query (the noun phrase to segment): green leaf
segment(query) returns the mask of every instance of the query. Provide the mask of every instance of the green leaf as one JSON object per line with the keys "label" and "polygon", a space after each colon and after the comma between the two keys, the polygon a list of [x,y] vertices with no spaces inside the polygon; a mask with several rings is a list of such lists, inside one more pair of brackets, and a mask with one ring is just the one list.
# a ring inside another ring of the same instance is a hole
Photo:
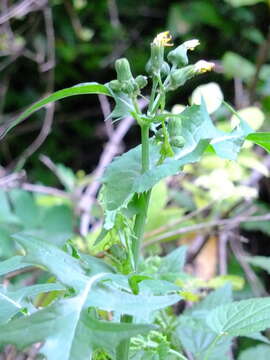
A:
{"label": "green leaf", "polygon": [[[127,277],[110,273],[110,268],[106,267],[104,272],[99,274],[103,275],[103,280],[97,284],[92,286],[87,301],[87,306],[96,307],[103,310],[112,311],[119,314],[128,314],[133,316],[138,319],[146,320],[149,319],[153,312],[178,302],[182,298],[175,294],[160,296],[150,296],[149,293],[145,294],[141,293],[140,296],[133,295],[128,283]],[[89,281],[89,275],[93,275],[93,273],[88,274],[91,269],[91,258],[87,257],[88,265],[88,271],[86,268],[86,258],[80,259],[75,259],[55,246],[51,244],[30,236],[23,234],[17,234],[13,237],[25,248],[26,252],[24,259],[26,263],[45,267],[50,272],[62,283],[70,287],[74,288],[77,293],[83,292]],[[96,273],[95,269],[96,261],[93,262],[92,270]]]}
{"label": "green leaf", "polygon": [[[136,324],[123,324],[100,321],[87,312],[86,300],[94,280],[92,278],[83,292],[79,295],[70,299],[62,300],[42,310],[40,310],[31,315],[10,322],[0,327],[0,345],[11,344],[16,345],[20,350],[38,342],[45,342],[40,352],[48,359],[64,360],[91,359],[94,350],[100,348],[105,349],[114,359],[116,346],[123,340],[139,334],[147,332],[154,328],[153,326]],[[21,336],[23,332],[25,335]]]}
{"label": "green leaf", "polygon": [[0,289],[0,310],[1,308],[0,317],[0,324],[4,323],[11,319],[15,314],[28,308],[29,304],[25,299],[26,298],[35,296],[39,294],[48,292],[53,291],[60,291],[66,289],[60,284],[50,283],[52,284],[43,284],[30,286],[19,289],[20,290],[11,291],[4,288]]}
{"label": "green leaf", "polygon": [[64,98],[77,95],[94,94],[103,94],[108,96],[112,96],[110,92],[106,86],[93,82],[88,83],[84,83],[71,87],[57,91],[45,98],[38,101],[28,108],[17,118],[0,134],[0,139],[4,137],[9,131],[28,117],[48,104],[55,102]]}
{"label": "green leaf", "polygon": [[[216,334],[210,330],[204,323],[204,320],[209,312],[222,304],[226,304],[232,301],[232,287],[228,284],[212,292],[200,302],[196,303],[193,307],[187,309],[179,320],[179,324],[174,335],[180,340],[186,350],[191,352],[197,360],[204,360],[204,357],[208,349],[216,338]],[[208,360],[218,360],[222,354],[221,359],[226,359],[225,355],[230,345],[231,338],[227,338],[219,341],[211,353]]]}
{"label": "green leaf", "polygon": [[164,257],[161,258],[161,261],[160,266],[158,270],[159,273],[178,273],[182,271],[183,271],[184,266],[186,257],[187,247],[185,246],[181,246],[176,249]]}
{"label": "green leaf", "polygon": [[261,299],[254,299],[244,300],[221,306],[211,311],[207,317],[206,321],[208,325],[213,331],[219,335],[244,336],[267,329],[270,325],[270,298],[263,298]]}
{"label": "green leaf", "polygon": [[11,258],[10,259],[0,262],[0,276],[1,276],[8,273],[30,266],[30,264],[28,264],[25,262],[24,261],[24,257],[22,256],[15,256]]}
{"label": "green leaf", "polygon": [[116,105],[115,106],[112,112],[109,116],[110,117],[117,120],[124,118],[122,117],[130,116],[131,112],[135,111],[134,110],[134,107],[128,95],[123,93],[116,93],[112,91],[111,92],[111,96],[113,96]]}
{"label": "green leaf", "polygon": [[268,132],[259,132],[257,133],[252,133],[247,136],[246,140],[249,140],[260,146],[266,150],[268,152],[270,152],[270,133]]}
{"label": "green leaf", "polygon": [[[150,189],[158,182],[168,176],[174,175],[180,172],[182,167],[186,164],[197,162],[201,157],[209,143],[218,156],[231,160],[235,160],[246,137],[251,130],[244,121],[240,122],[239,126],[230,133],[223,132],[215,128],[207,112],[203,99],[200,106],[195,105],[188,108],[178,115],[182,123],[182,135],[185,140],[185,146],[172,158],[167,158],[162,165],[156,165],[159,159],[160,149],[160,145],[151,140],[150,145],[150,169],[144,173],[141,172],[141,145],[135,148],[115,159],[106,169],[103,179],[102,200],[107,211],[107,215],[111,215],[110,211],[117,211],[126,206],[132,198],[134,194],[144,192]],[[114,224],[111,220],[110,225]]]}
{"label": "green leaf", "polygon": [[268,360],[270,357],[270,346],[262,344],[256,346],[255,347],[249,348],[241,352],[237,359],[238,360],[252,360],[256,359],[263,360]]}
{"label": "green leaf", "polygon": [[39,220],[40,214],[38,210],[39,210],[37,206],[31,193],[28,192],[23,190],[17,189],[15,189],[9,192],[9,194],[14,208],[14,212],[16,216],[20,219],[25,229],[31,229],[39,224]]}

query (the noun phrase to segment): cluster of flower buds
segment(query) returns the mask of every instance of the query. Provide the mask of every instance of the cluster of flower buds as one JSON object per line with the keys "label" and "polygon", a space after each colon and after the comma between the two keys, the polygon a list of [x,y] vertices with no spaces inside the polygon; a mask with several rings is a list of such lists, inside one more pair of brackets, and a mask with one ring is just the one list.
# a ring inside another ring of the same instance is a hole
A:
{"label": "cluster of flower buds", "polygon": [[170,142],[171,146],[179,148],[181,148],[184,146],[185,142],[185,140],[183,136],[181,135],[182,131],[182,126],[181,119],[179,118],[169,118],[167,128],[169,135]]}
{"label": "cluster of flower buds", "polygon": [[173,50],[168,53],[168,60],[172,65],[172,70],[169,76],[169,80],[166,90],[174,90],[181,86],[185,84],[186,81],[197,75],[205,72],[210,71],[214,68],[214,63],[203,60],[199,61],[193,65],[188,65],[188,58],[187,54],[188,50],[193,50],[200,44],[197,39],[193,39],[185,42]]}
{"label": "cluster of flower buds", "polygon": [[167,56],[168,62],[164,61],[164,47],[173,46],[172,39],[170,32],[166,31],[157,35],[151,45],[151,55],[146,67],[147,72],[151,75],[162,76],[168,76],[168,80],[166,86],[167,91],[176,89],[184,84],[188,80],[194,76],[201,73],[212,70],[215,64],[202,60],[198,61],[195,65],[188,65],[188,51],[193,50],[200,44],[199,40],[195,39],[187,41],[169,52]]}
{"label": "cluster of flower buds", "polygon": [[137,76],[134,80],[134,78],[131,71],[129,62],[126,58],[122,58],[115,61],[115,68],[117,75],[117,79],[115,80],[110,81],[109,85],[112,90],[117,92],[121,92],[129,94],[138,94],[142,88],[144,88],[147,84],[147,79],[145,76],[141,75]]}

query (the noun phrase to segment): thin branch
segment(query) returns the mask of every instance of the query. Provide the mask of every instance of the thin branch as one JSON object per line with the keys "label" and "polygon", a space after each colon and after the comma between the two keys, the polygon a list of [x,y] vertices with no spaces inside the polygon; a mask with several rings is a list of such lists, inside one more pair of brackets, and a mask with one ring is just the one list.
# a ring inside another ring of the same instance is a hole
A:
{"label": "thin branch", "polygon": [[169,223],[165,225],[148,232],[145,233],[145,239],[152,237],[160,233],[162,233],[175,226],[180,224],[197,216],[197,215],[201,215],[205,211],[210,209],[214,203],[215,202],[212,202],[203,207],[195,210],[184,216],[179,219],[173,220],[175,221],[170,221]]}
{"label": "thin branch", "polygon": [[24,0],[19,3],[10,7],[9,9],[0,16],[0,25],[3,24],[8,21],[12,18],[17,17],[22,17],[26,15],[31,12],[36,11],[42,8],[47,5],[47,0],[38,0],[40,1],[32,0]]}
{"label": "thin branch", "polygon": [[217,227],[232,226],[236,226],[244,222],[250,222],[265,221],[270,220],[270,213],[265,215],[255,216],[239,216],[234,218],[226,219],[220,219],[198,224],[193,225],[181,228],[173,231],[167,232],[158,237],[155,238],[148,241],[144,242],[142,246],[145,247],[152,245],[167,239],[168,238],[173,237],[191,232],[196,232],[206,230],[210,228]]}
{"label": "thin branch", "polygon": [[47,186],[39,185],[28,183],[22,183],[21,186],[22,189],[32,192],[41,193],[65,198],[70,199],[70,194],[67,193],[67,192],[60,190],[59,189]]}

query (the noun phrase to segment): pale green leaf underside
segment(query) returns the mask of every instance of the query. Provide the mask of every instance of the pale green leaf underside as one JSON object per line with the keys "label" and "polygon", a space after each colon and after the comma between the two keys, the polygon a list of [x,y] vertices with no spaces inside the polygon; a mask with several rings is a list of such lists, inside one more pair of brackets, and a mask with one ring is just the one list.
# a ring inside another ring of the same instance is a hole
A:
{"label": "pale green leaf underside", "polygon": [[103,94],[111,97],[111,94],[106,86],[104,85],[93,82],[88,83],[84,83],[71,87],[57,91],[45,98],[38,101],[28,108],[18,117],[4,130],[0,134],[0,139],[6,135],[10,130],[28,117],[48,104],[55,102],[64,98],[77,95],[94,94]]}
{"label": "pale green leaf underside", "polygon": [[[104,275],[101,281],[93,286],[86,299],[87,306],[93,306],[103,310],[113,311],[119,314],[128,314],[134,316],[135,318],[147,321],[153,312],[178,302],[181,298],[178,294],[168,294],[157,296],[142,293],[138,296],[126,291],[126,287],[123,288],[122,284],[127,282],[125,276],[117,275],[109,272],[109,267],[104,266],[103,273]],[[68,254],[51,244],[30,236],[23,234],[16,234],[15,239],[26,249],[26,254],[23,258],[26,263],[42,266],[54,275],[59,281],[67,286],[75,289],[78,294],[85,290],[91,275],[95,274],[96,263],[93,259],[93,269],[91,273],[91,260],[85,265],[84,260],[75,259]],[[86,271],[86,265],[90,268]],[[119,285],[114,287],[114,283]]]}
{"label": "pale green leaf underside", "polygon": [[114,357],[115,349],[121,340],[152,330],[154,326],[134,324],[123,324],[99,321],[89,314],[85,306],[85,301],[89,292],[91,287],[90,281],[84,292],[76,297],[70,299],[62,300],[42,310],[38,311],[32,315],[15,320],[1,326],[0,331],[0,345],[13,344],[22,349],[36,342],[44,342],[41,352],[49,360],[66,360],[91,359],[94,348],[102,348],[106,350]]}

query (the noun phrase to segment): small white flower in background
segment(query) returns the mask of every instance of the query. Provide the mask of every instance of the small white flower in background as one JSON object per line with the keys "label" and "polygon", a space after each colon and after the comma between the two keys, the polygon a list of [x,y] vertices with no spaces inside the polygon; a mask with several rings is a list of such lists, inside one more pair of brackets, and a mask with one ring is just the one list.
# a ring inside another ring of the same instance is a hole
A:
{"label": "small white flower in background", "polygon": [[209,114],[211,114],[217,110],[221,105],[224,98],[220,87],[217,83],[213,82],[207,84],[198,86],[193,92],[191,96],[191,104],[200,105],[201,101],[202,96],[203,97],[206,104],[207,110]]}
{"label": "small white flower in background", "polygon": [[171,110],[172,113],[175,114],[179,114],[183,112],[185,110],[186,106],[179,104],[177,104],[173,106]]}
{"label": "small white flower in background", "polygon": [[[244,120],[248,123],[253,130],[257,130],[262,126],[265,119],[265,115],[264,114],[261,110],[260,108],[254,106],[252,107],[248,107],[237,111],[237,114]],[[232,128],[236,127],[239,123],[240,122],[239,118],[235,115],[234,114],[231,118],[231,122]]]}

